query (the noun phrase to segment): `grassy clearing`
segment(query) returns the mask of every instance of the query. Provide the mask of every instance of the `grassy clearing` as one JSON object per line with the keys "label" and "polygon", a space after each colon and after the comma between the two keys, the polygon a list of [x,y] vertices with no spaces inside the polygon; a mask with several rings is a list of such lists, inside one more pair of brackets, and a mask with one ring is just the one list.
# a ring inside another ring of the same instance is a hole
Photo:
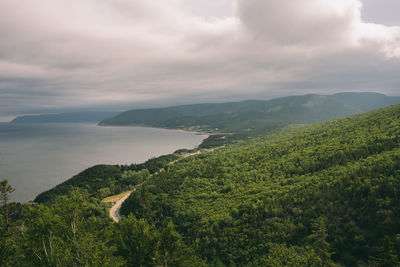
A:
{"label": "grassy clearing", "polygon": [[128,191],[121,193],[117,195],[111,196],[103,199],[102,202],[106,202],[107,203],[112,202],[116,202],[131,192],[132,191]]}

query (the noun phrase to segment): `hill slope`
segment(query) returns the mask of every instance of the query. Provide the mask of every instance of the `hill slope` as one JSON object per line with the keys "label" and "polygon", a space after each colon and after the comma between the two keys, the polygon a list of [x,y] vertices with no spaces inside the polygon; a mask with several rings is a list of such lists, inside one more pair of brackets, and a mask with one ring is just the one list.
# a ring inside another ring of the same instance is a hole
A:
{"label": "hill slope", "polygon": [[400,105],[315,125],[285,130],[279,133],[232,145],[207,154],[196,156],[174,164],[145,182],[124,204],[121,211],[126,215],[130,213],[157,225],[162,225],[171,218],[189,246],[211,266],[313,266],[327,266],[339,263],[348,266],[395,266],[399,264],[400,246]]}
{"label": "hill slope", "polygon": [[178,128],[187,128],[187,129],[223,132],[240,132],[254,130],[259,130],[265,128],[277,128],[285,125],[294,124],[304,124],[320,122],[326,120],[360,113],[387,106],[394,104],[400,104],[400,97],[389,97],[381,94],[373,93],[343,93],[328,96],[318,95],[294,96],[264,101],[251,100],[247,101],[218,104],[201,104],[180,106],[165,108],[134,110],[128,111],[111,118],[103,120],[100,125],[136,125],[157,127]]}
{"label": "hill slope", "polygon": [[73,112],[71,113],[48,114],[34,115],[20,116],[11,121],[14,123],[74,123],[89,122],[93,122],[97,123],[102,120],[106,118],[111,116],[115,116],[118,112]]}

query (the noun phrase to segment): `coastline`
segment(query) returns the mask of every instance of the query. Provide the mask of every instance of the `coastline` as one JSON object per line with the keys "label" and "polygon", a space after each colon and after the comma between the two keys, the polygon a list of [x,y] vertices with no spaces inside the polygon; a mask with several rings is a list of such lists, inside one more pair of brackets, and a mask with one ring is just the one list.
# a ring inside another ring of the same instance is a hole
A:
{"label": "coastline", "polygon": [[[48,191],[90,168],[99,165],[127,165],[144,163],[150,159],[169,155],[181,149],[193,150],[198,148],[209,135],[202,133],[190,133],[183,134],[184,129],[164,129],[170,131],[151,131],[157,127],[147,127],[139,126],[137,130],[121,129],[109,130],[99,127],[97,123],[87,124],[91,127],[81,127],[81,123],[77,124],[79,131],[73,130],[69,124],[57,124],[55,128],[51,123],[51,130],[46,130],[47,124],[35,129],[32,140],[24,137],[24,142],[28,142],[39,149],[43,149],[43,157],[31,157],[34,150],[30,149],[31,153],[26,153],[20,158],[23,168],[10,164],[2,170],[1,176],[8,179],[10,183],[17,190],[12,195],[12,202],[26,203],[36,198],[39,194]],[[9,131],[3,131],[3,141],[9,145],[9,149],[16,155],[23,152],[24,144],[18,141],[19,146],[11,146],[20,136],[11,131],[21,132],[20,128],[26,125],[19,125],[16,130],[13,126]],[[38,142],[43,139],[41,131],[46,131],[46,143]],[[11,162],[12,158],[5,157],[1,161],[5,163]],[[59,142],[60,136],[64,136],[67,132],[67,138],[63,137],[64,142]],[[141,143],[141,136],[150,142]],[[136,138],[136,131],[140,132],[140,138]],[[124,138],[113,141],[114,138],[119,138],[120,134]],[[53,157],[56,150],[62,152]],[[17,175],[13,175],[15,169],[19,169]],[[12,141],[6,141],[9,135]],[[80,138],[81,131],[85,138]],[[10,123],[4,123],[6,127]],[[64,132],[64,128],[69,130]],[[122,148],[121,143],[125,143]]]}
{"label": "coastline", "polygon": [[[97,126],[102,127],[135,127],[142,128],[161,129],[175,131],[179,131],[193,133],[196,135],[205,136],[205,137],[194,149],[198,148],[204,141],[205,140],[211,136],[216,135],[220,135],[224,133],[211,133],[204,131],[198,131],[185,128],[178,128],[158,127],[154,126],[138,125],[133,125],[135,124],[129,125],[118,125],[104,124],[98,123]],[[180,149],[184,149],[186,148],[182,148]]]}

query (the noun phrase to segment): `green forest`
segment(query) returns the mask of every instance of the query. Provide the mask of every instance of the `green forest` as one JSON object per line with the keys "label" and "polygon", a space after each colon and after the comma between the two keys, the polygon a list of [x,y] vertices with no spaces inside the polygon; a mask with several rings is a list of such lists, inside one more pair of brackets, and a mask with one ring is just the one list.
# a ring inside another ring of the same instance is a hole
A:
{"label": "green forest", "polygon": [[[37,197],[33,204],[6,203],[12,190],[5,180],[0,184],[2,204],[0,219],[0,266],[392,266],[400,266],[400,105],[312,125],[297,125],[283,126],[268,133],[235,140],[217,149],[200,149],[201,153],[182,158],[183,151],[130,166],[95,166]],[[123,216],[119,223],[114,223],[108,216],[107,208],[101,199],[131,189],[136,189],[120,208]]]}
{"label": "green forest", "polygon": [[193,131],[203,131],[211,133],[233,133],[243,135],[252,135],[269,132],[270,130],[293,124],[305,124],[321,122],[327,120],[357,114],[400,103],[400,97],[388,96],[376,93],[368,92],[364,93],[339,93],[332,95],[323,95],[313,94],[285,97],[268,100],[249,100],[238,102],[199,104],[177,106],[164,108],[142,109],[130,110],[99,122],[103,125],[130,125],[185,129]]}

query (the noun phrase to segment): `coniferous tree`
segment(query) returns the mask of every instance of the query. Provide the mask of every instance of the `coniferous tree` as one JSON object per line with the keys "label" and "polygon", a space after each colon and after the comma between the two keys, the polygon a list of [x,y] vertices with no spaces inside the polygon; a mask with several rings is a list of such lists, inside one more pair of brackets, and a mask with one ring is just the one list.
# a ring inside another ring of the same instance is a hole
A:
{"label": "coniferous tree", "polygon": [[7,206],[9,198],[10,198],[10,194],[15,191],[15,189],[11,187],[12,186],[8,184],[8,180],[2,180],[0,183],[0,195],[4,211],[4,217],[6,225],[8,225],[8,206]]}

